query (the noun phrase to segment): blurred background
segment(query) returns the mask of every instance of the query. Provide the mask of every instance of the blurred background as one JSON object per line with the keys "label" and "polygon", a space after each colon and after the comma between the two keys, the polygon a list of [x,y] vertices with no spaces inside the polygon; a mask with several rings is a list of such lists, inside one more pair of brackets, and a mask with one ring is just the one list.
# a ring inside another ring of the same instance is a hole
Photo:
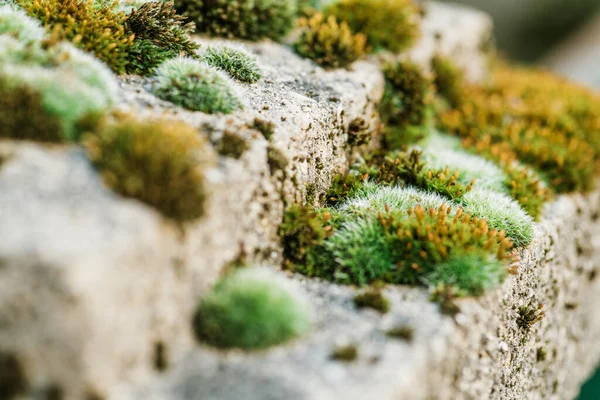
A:
{"label": "blurred background", "polygon": [[[514,60],[524,63],[542,65],[580,82],[600,89],[600,0],[454,0],[447,2],[461,3],[481,9],[491,15],[495,24],[496,45],[502,53]],[[600,370],[583,386],[579,400],[600,400]]]}
{"label": "blurred background", "polygon": [[598,67],[600,59],[600,0],[453,0],[448,2],[460,3],[473,6],[486,12],[495,19],[497,47],[512,59],[528,63],[541,64],[581,82],[600,88],[600,71]]}

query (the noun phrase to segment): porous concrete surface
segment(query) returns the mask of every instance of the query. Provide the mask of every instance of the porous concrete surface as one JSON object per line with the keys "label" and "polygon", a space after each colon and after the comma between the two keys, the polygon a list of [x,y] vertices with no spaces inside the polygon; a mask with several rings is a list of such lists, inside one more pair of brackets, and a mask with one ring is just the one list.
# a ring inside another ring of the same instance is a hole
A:
{"label": "porous concrete surface", "polygon": [[[354,289],[293,276],[306,290],[318,313],[313,333],[293,343],[260,353],[218,352],[196,345],[189,324],[196,304],[227,263],[244,253],[251,262],[279,265],[281,248],[276,232],[285,205],[317,198],[328,186],[333,173],[346,169],[355,150],[348,145],[347,127],[360,117],[375,134],[380,126],[375,111],[384,86],[376,60],[359,61],[347,70],[325,71],[281,45],[267,42],[245,45],[257,56],[265,77],[254,85],[235,84],[246,108],[229,116],[212,116],[182,110],[146,92],[153,80],[131,77],[122,79],[120,109],[150,117],[162,115],[187,121],[215,144],[227,129],[246,138],[251,147],[237,160],[210,152],[205,159],[208,196],[204,218],[181,226],[163,218],[156,210],[137,201],[124,198],[106,189],[80,148],[0,141],[0,153],[5,159],[0,168],[0,361],[19,364],[25,398],[106,399],[284,399],[515,398],[551,398],[547,391],[556,390],[555,398],[569,398],[598,355],[591,338],[598,330],[591,317],[596,285],[589,281],[597,247],[590,209],[597,198],[562,198],[548,209],[535,242],[525,254],[521,275],[482,299],[461,301],[462,312],[454,319],[440,314],[423,289],[387,288],[395,310],[384,318],[371,311],[355,311],[351,303]],[[420,43],[410,54],[423,64],[438,50],[469,69],[472,80],[485,76],[485,56],[480,51],[492,28],[488,17],[467,9],[431,4]],[[516,328],[514,306],[530,300],[546,302],[547,317],[527,334]],[[360,360],[348,365],[328,360],[335,343],[356,343],[360,349]],[[284,171],[270,171],[267,161],[267,147],[279,148],[290,161]],[[383,331],[399,325],[411,326],[416,331],[412,342],[387,338]],[[275,123],[275,133],[269,142],[250,126],[256,117]],[[530,356],[543,342],[548,348],[546,362],[535,363]],[[169,366],[165,372],[155,368],[164,362]],[[577,202],[581,203],[582,213],[577,215]]]}
{"label": "porous concrete surface", "polygon": [[[518,276],[510,276],[502,287],[480,298],[455,300],[460,312],[453,316],[443,315],[426,290],[399,286],[386,288],[385,294],[391,302],[391,312],[382,316],[373,310],[357,310],[353,304],[355,289],[293,276],[305,289],[317,312],[316,324],[311,334],[289,345],[258,353],[225,352],[199,347],[163,378],[146,387],[129,392],[125,399],[178,400],[207,399],[234,400],[291,399],[295,400],[468,399],[573,399],[600,356],[600,344],[597,339],[600,329],[596,302],[600,297],[600,283],[596,276],[600,259],[600,191],[586,196],[564,196],[549,205],[541,222],[536,225],[535,241],[521,253],[522,260]],[[521,306],[538,308],[541,303],[546,315],[529,329],[517,326],[518,310]],[[359,351],[358,359],[350,363],[332,360],[331,355],[336,346],[355,343]],[[389,338],[385,332],[398,327],[409,327],[414,331],[412,340]]]}

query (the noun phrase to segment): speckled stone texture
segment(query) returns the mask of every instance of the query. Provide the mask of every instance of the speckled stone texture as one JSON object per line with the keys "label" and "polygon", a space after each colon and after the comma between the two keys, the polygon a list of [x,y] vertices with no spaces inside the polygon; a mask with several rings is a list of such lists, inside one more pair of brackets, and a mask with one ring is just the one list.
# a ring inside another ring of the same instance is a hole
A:
{"label": "speckled stone texture", "polygon": [[[592,271],[598,249],[596,223],[598,196],[561,198],[548,209],[536,241],[525,254],[521,275],[482,299],[460,301],[461,312],[453,318],[440,314],[424,289],[388,288],[394,311],[383,317],[372,311],[356,311],[351,300],[355,290],[293,276],[305,288],[319,315],[313,333],[291,344],[260,353],[217,352],[195,344],[190,321],[196,304],[227,263],[243,254],[251,261],[276,266],[281,260],[277,230],[285,204],[317,200],[329,184],[332,174],[346,169],[356,149],[348,145],[348,125],[361,118],[375,136],[380,125],[375,111],[383,89],[383,80],[375,60],[358,61],[351,69],[327,72],[298,57],[286,46],[266,42],[246,45],[258,58],[265,76],[257,85],[236,85],[246,109],[226,117],[187,112],[147,93],[152,79],[122,78],[120,109],[148,116],[165,115],[190,122],[215,145],[227,129],[243,136],[251,146],[238,161],[212,152],[207,158],[206,186],[209,192],[205,218],[182,226],[164,219],[155,209],[107,190],[80,148],[0,141],[0,277],[0,365],[7,365],[24,398],[105,399],[414,399],[425,398],[520,399],[552,398],[569,398],[598,356],[592,338],[599,330],[592,313],[597,288]],[[446,53],[468,69],[471,80],[485,76],[485,56],[480,51],[489,38],[490,19],[471,10],[431,3],[423,28],[425,34],[410,56],[425,64],[435,51]],[[527,332],[517,329],[515,305],[545,303],[546,318]],[[349,365],[329,360],[334,345],[354,342],[359,348],[359,360]],[[282,151],[290,162],[284,170],[270,170],[266,157],[269,145]],[[275,123],[275,133],[270,141],[248,126],[257,118]],[[413,341],[387,338],[385,330],[404,325],[414,329]],[[536,361],[537,351],[544,345],[546,360]],[[0,369],[0,382],[8,373]]]}

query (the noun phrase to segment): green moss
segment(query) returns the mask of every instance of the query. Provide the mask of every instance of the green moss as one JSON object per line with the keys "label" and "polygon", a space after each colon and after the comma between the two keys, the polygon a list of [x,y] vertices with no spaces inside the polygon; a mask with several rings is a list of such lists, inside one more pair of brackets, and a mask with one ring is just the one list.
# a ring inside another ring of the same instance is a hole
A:
{"label": "green moss", "polygon": [[280,150],[270,145],[267,150],[268,163],[270,168],[271,174],[272,174],[279,170],[285,170],[289,163],[289,161],[285,154]]}
{"label": "green moss", "polygon": [[366,37],[362,34],[353,34],[345,21],[339,23],[332,14],[326,19],[322,13],[316,13],[309,18],[300,18],[298,24],[301,32],[297,40],[294,44],[294,48],[297,53],[302,56],[313,60],[320,65],[326,68],[340,68],[345,67],[357,60],[366,52]]}
{"label": "green moss", "polygon": [[261,72],[258,66],[256,58],[247,52],[241,49],[227,46],[210,46],[201,56],[202,60],[208,64],[225,72],[232,78],[245,83],[256,83],[261,77]]}
{"label": "green moss", "polygon": [[250,146],[247,140],[240,136],[239,134],[226,130],[223,134],[221,138],[216,147],[217,152],[223,156],[230,157],[236,159],[240,159],[244,153],[248,150]]}
{"label": "green moss", "polygon": [[385,136],[387,149],[395,149],[422,139],[428,135],[432,126],[432,108],[433,92],[432,83],[429,77],[425,75],[421,67],[409,61],[400,61],[392,63],[387,63],[384,67],[384,73],[386,80],[386,86],[380,109],[382,121],[386,124]]}
{"label": "green moss", "polygon": [[533,325],[542,320],[545,315],[545,311],[542,311],[543,305],[541,305],[536,308],[528,306],[520,306],[518,310],[518,316],[516,322],[518,327],[526,331],[530,330]]}
{"label": "green moss", "polygon": [[197,338],[204,343],[220,348],[262,349],[283,343],[304,334],[310,329],[311,319],[309,306],[286,281],[280,279],[265,269],[250,268],[239,270],[219,281],[213,290],[202,299],[194,318],[194,327]]}
{"label": "green moss", "polygon": [[358,346],[354,344],[349,344],[347,345],[339,345],[335,347],[331,355],[331,357],[333,360],[345,362],[350,362],[354,361],[358,359],[359,353]]}
{"label": "green moss", "polygon": [[353,147],[366,145],[370,143],[372,138],[371,132],[369,130],[369,124],[362,118],[358,117],[351,121],[348,128],[348,144]]}
{"label": "green moss", "polygon": [[250,126],[250,128],[258,130],[266,138],[264,139],[270,140],[274,134],[275,130],[275,124],[271,121],[267,121],[260,118],[255,118],[253,122]]}
{"label": "green moss", "polygon": [[431,66],[434,76],[434,85],[438,94],[446,100],[450,106],[455,107],[463,103],[465,92],[464,94],[465,83],[464,72],[457,67],[450,59],[439,55],[432,57]]}
{"label": "green moss", "polygon": [[454,288],[456,294],[460,296],[469,295],[482,295],[486,290],[496,288],[503,282],[506,272],[506,265],[495,257],[488,254],[484,251],[476,251],[468,253],[458,254],[446,261],[440,264],[424,278],[428,285],[434,287],[440,284],[448,285]]}
{"label": "green moss", "polygon": [[409,326],[398,326],[387,331],[386,334],[389,337],[405,340],[411,343],[414,338],[414,328],[413,328]]}
{"label": "green moss", "polygon": [[37,20],[31,18],[22,10],[14,8],[12,6],[0,4],[0,35],[8,34],[14,37],[18,40],[25,43],[35,41],[40,41],[45,35],[45,31]]}
{"label": "green moss", "polygon": [[296,15],[297,5],[295,0],[176,0],[175,4],[180,13],[196,23],[197,31],[211,35],[232,38],[236,37],[244,39],[255,40],[261,39],[266,37],[278,40],[292,29]]}
{"label": "green moss", "polygon": [[328,205],[334,205],[348,197],[353,195],[361,186],[368,177],[368,174],[366,175],[354,170],[348,174],[344,175],[339,174],[334,176],[332,180],[331,186],[326,195]]}
{"label": "green moss", "polygon": [[83,141],[89,158],[99,170],[106,185],[122,195],[140,200],[160,210],[165,216],[180,221],[193,220],[202,216],[204,212],[205,192],[203,182],[203,173],[197,157],[204,151],[204,144],[195,129],[185,124],[169,120],[155,120],[141,121],[131,117],[123,117],[115,122],[106,122],[93,134],[88,135]]}
{"label": "green moss", "polygon": [[124,19],[124,23],[128,34],[135,34],[134,46],[129,50],[127,72],[137,74],[150,75],[159,64],[168,59],[183,55],[193,58],[197,57],[196,51],[201,47],[191,40],[189,36],[195,28],[194,24],[184,24],[184,17],[177,15],[172,2],[153,1],[144,3],[130,11]]}
{"label": "green moss", "polygon": [[322,214],[308,207],[304,206],[292,205],[285,211],[282,223],[279,228],[279,232],[284,248],[284,257],[289,261],[301,265],[309,264],[312,256],[311,250],[321,244],[330,234],[332,228],[327,228],[327,222],[330,217],[328,214]]}
{"label": "green moss", "polygon": [[504,231],[517,247],[523,247],[528,245],[534,238],[533,218],[526,213],[519,205],[516,201],[512,200],[509,196],[499,193],[482,189],[477,189],[468,193],[461,199],[461,203],[466,213],[485,219],[490,227],[499,231]]}
{"label": "green moss", "polygon": [[382,291],[379,287],[373,286],[359,294],[354,297],[354,301],[355,305],[359,308],[370,308],[378,311],[382,313],[387,313],[390,309],[390,304],[388,299],[383,295]]}
{"label": "green moss", "polygon": [[128,60],[128,53],[133,45],[134,37],[126,32],[123,14],[114,10],[113,6],[95,6],[92,1],[72,0],[18,0],[19,3],[29,15],[39,20],[52,34],[54,39],[70,41],[79,48],[92,53],[98,58],[103,61],[114,71],[120,74],[126,71]]}
{"label": "green moss", "polygon": [[193,59],[185,58],[177,58],[166,61],[156,69],[156,80],[152,87],[152,91],[157,97],[193,111],[199,111],[211,114],[216,113],[227,114],[242,108],[242,104],[235,92],[228,78],[219,71],[210,67],[204,63]]}
{"label": "green moss", "polygon": [[0,78],[3,95],[1,100],[0,117],[2,121],[0,136],[24,139],[56,142],[77,140],[82,131],[84,120],[88,123],[96,119],[116,102],[117,84],[114,76],[97,60],[67,44],[50,45],[44,49],[37,43],[24,44],[9,36],[1,36],[0,41],[0,53],[4,55],[0,63]]}
{"label": "green moss", "polygon": [[413,44],[419,35],[419,27],[418,8],[409,0],[339,0],[326,7],[324,11],[325,15],[333,15],[340,21],[346,21],[353,32],[365,34],[371,47],[377,50],[383,48],[397,53],[405,50]]}

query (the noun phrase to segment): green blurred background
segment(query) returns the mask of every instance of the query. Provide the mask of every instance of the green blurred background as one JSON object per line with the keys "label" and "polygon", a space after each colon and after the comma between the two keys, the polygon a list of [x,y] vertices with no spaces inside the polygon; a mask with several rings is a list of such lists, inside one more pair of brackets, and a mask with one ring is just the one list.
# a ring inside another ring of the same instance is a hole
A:
{"label": "green blurred background", "polygon": [[[600,0],[454,0],[450,2],[469,5],[485,11],[493,17],[495,26],[496,44],[502,53],[515,60],[527,63],[544,65],[581,82],[600,87],[600,15]],[[583,386],[579,400],[600,400],[600,370]]]}

